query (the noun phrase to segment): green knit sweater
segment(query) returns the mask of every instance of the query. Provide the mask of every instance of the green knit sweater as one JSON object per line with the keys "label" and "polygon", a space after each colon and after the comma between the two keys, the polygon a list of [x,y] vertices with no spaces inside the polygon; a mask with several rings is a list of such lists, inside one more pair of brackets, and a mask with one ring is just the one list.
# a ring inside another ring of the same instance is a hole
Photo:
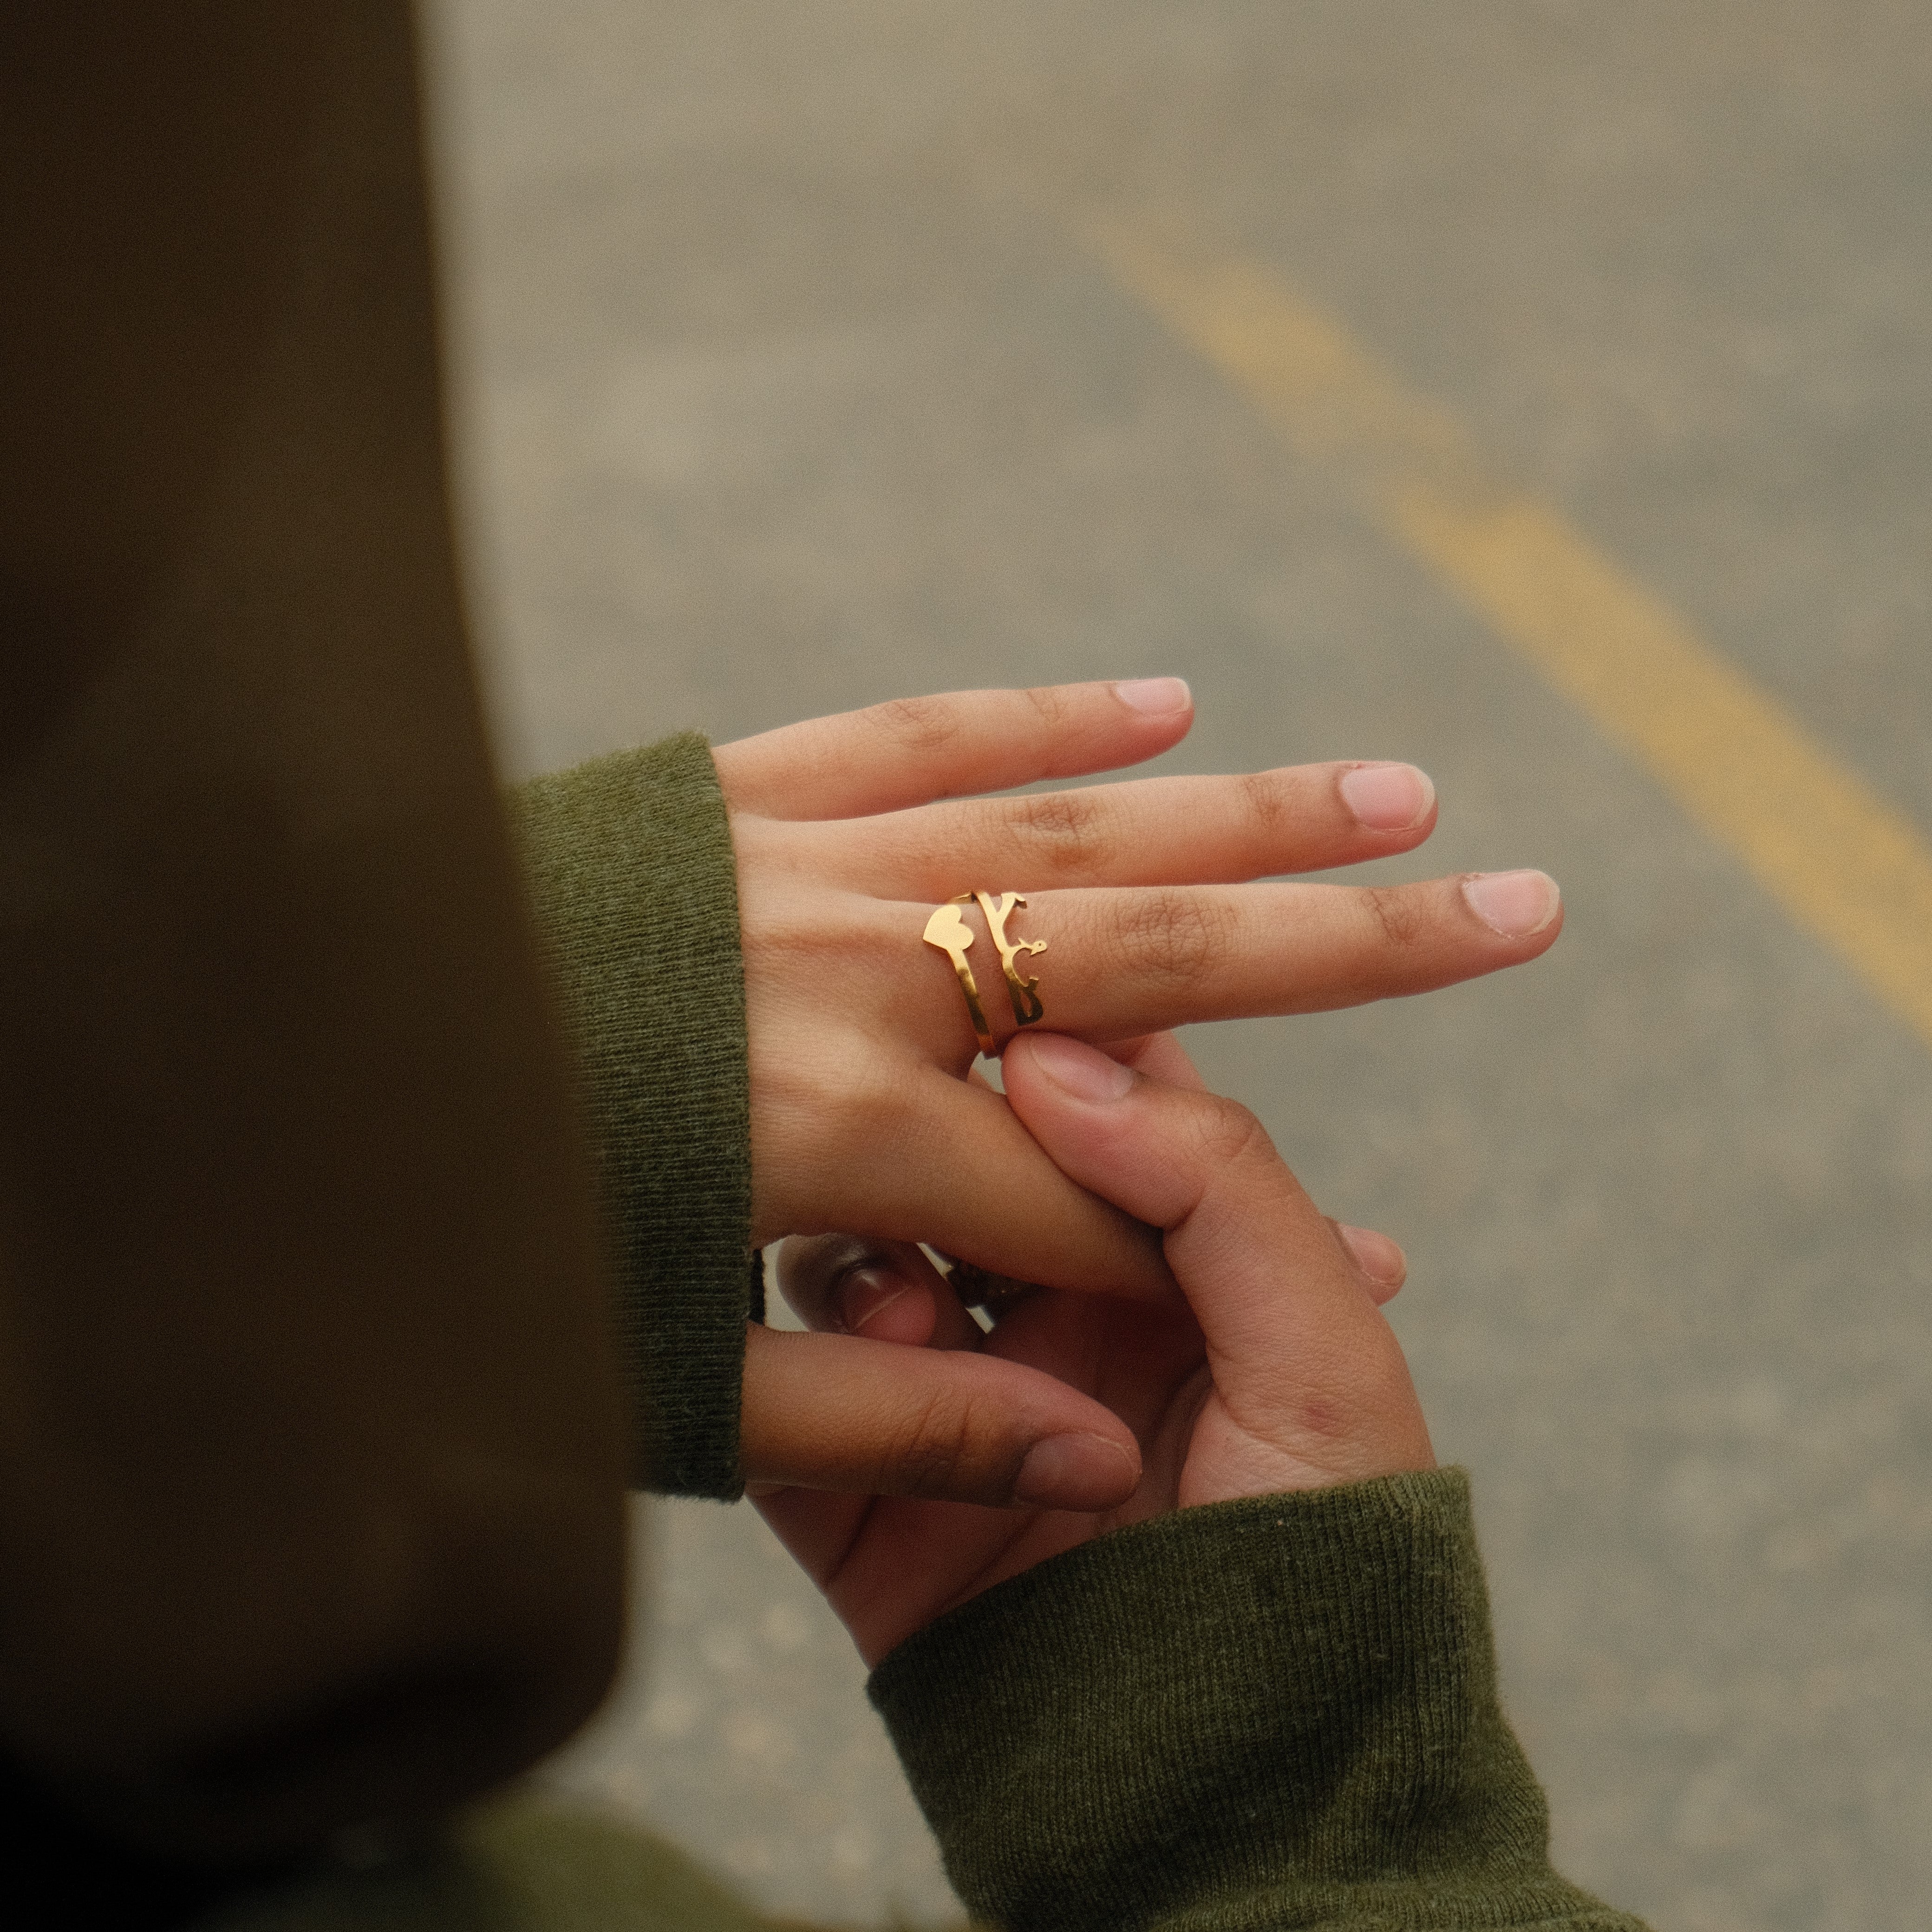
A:
{"label": "green knit sweater", "polygon": [[730,835],[706,741],[686,733],[644,752],[608,756],[523,787],[512,802],[540,937],[576,1047],[578,1075],[620,1292],[616,1322],[640,1423],[634,1466],[641,1486],[730,1500],[739,1496],[738,1431],[751,1222],[748,1082],[735,869]]}
{"label": "green knit sweater", "polygon": [[[879,1666],[870,1684],[963,1900],[979,1919],[1019,1932],[1261,1932],[1265,1928],[1538,1928],[1636,1932],[1637,1923],[1568,1885],[1549,1866],[1545,1802],[1498,1708],[1486,1599],[1462,1474],[1452,1470],[1180,1512],[1080,1546],[975,1598],[903,1644]],[[515,802],[538,917],[576,1041],[621,1295],[618,1319],[646,1425],[638,1457],[656,1488],[735,1496],[750,1186],[743,1002],[730,835],[705,745],[689,735],[535,783]],[[658,1840],[513,1798],[479,1810],[415,1862],[373,1873],[332,1872],[244,1900],[200,1922],[218,1932],[747,1932],[773,1926]]]}

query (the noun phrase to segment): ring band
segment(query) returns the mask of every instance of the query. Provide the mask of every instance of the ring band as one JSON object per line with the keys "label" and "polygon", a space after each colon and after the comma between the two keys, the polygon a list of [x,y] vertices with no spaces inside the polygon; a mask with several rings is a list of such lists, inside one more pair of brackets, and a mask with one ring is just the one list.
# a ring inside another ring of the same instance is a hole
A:
{"label": "ring band", "polygon": [[1024,1028],[1044,1018],[1044,1007],[1037,994],[1038,979],[1023,976],[1016,964],[1020,952],[1036,956],[1047,950],[1048,941],[1009,938],[1006,923],[1013,912],[1028,905],[1025,896],[1010,892],[994,895],[978,890],[962,894],[935,908],[926,925],[924,940],[950,956],[964,997],[980,1053],[997,1058],[998,1049],[981,1003],[977,986],[965,955],[976,938],[957,908],[976,902],[983,914],[1000,962],[1016,1025]]}
{"label": "ring band", "polygon": [[949,954],[968,1006],[980,1052],[990,1058],[997,1057],[997,1049],[981,1004],[976,982],[965,955],[975,938],[957,908],[961,904],[970,902],[970,893],[936,908],[930,916],[923,934],[925,942]]}

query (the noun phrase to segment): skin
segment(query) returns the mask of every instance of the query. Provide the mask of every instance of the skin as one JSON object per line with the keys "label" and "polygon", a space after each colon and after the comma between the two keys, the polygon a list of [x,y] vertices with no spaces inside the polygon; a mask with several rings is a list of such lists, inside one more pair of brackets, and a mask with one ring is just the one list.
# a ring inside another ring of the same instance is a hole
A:
{"label": "skin", "polygon": [[1055,1376],[1093,1400],[1093,1411],[1042,1454],[1069,1506],[999,1508],[904,1498],[843,1498],[793,1486],[764,1490],[757,1504],[845,1622],[868,1664],[950,1608],[1054,1555],[1112,1528],[1187,1507],[1431,1468],[1436,1460],[1406,1363],[1380,1308],[1401,1283],[1400,1252],[1383,1238],[1340,1228],[1316,1210],[1251,1114],[1203,1090],[1171,1039],[1137,1042],[1119,1059],[1048,1035],[1023,1038],[1004,1058],[1012,1109],[1045,1152],[1095,1193],[1160,1230],[1164,1252],[1186,1299],[1177,1306],[1042,1289],[1010,1309],[984,1336],[922,1254],[820,1239],[788,1243],[781,1270],[787,1296],[814,1327],[852,1326],[875,1348],[917,1356],[937,1353]]}
{"label": "skin", "polygon": [[[1024,970],[1039,976],[1049,1028],[1096,1043],[1119,1043],[1204,1019],[1316,1011],[1429,990],[1537,958],[1561,931],[1561,900],[1542,874],[1460,875],[1383,888],[1277,881],[1276,878],[1413,850],[1435,827],[1434,788],[1412,767],[1342,761],[1229,777],[1161,778],[1015,797],[981,794],[1137,763],[1177,743],[1193,718],[1186,686],[1169,680],[951,694],[817,720],[720,748],[716,756],[737,849],[752,1075],[754,1240],[836,1232],[887,1252],[921,1239],[1000,1275],[1172,1309],[1178,1297],[1167,1256],[1146,1220],[1048,1158],[1009,1101],[968,1075],[978,1048],[950,961],[920,938],[933,905],[974,886],[1026,894],[1009,932],[1049,944]],[[742,1446],[749,1480],[1003,1502],[1028,1448],[1090,1413],[1072,1389],[986,1355],[881,1355],[854,1336],[752,1328],[748,1340]],[[977,910],[967,910],[983,1008],[1003,1042],[1016,1031],[994,950]]]}

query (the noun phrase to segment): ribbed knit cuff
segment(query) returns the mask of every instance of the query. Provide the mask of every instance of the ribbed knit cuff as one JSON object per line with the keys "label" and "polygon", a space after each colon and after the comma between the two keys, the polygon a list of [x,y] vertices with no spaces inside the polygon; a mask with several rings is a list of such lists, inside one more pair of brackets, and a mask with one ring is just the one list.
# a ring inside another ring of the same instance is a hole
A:
{"label": "ribbed knit cuff", "polygon": [[751,1208],[748,1076],[735,862],[727,816],[706,742],[688,734],[530,782],[512,796],[536,915],[576,1056],[579,1081],[618,1283],[617,1327],[639,1417],[636,1472],[640,1482],[664,1492],[730,1498],[741,1492],[739,1438]]}
{"label": "ribbed knit cuff", "polygon": [[980,1917],[1014,1932],[1112,1932],[1159,1926],[1210,1932],[1267,1927],[1636,1928],[1637,1924],[1566,1884],[1549,1867],[1545,1801],[1498,1707],[1487,1603],[1462,1472],[1445,1471],[1183,1510],[1081,1546],[976,1598],[899,1646],[870,1682],[962,1900]]}

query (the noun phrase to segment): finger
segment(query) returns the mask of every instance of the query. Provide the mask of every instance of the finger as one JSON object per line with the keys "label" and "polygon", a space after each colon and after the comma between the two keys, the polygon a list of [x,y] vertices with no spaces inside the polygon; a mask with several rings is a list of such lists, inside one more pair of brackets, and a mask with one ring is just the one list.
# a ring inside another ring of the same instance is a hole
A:
{"label": "finger", "polygon": [[1411,850],[1426,840],[1437,822],[1435,788],[1426,774],[1409,764],[1358,762],[1305,766],[1236,776],[1162,778],[1015,797],[944,803],[886,814],[843,832],[837,860],[842,878],[884,894],[941,899],[979,884],[1006,889],[1226,883],[1358,862]]}
{"label": "finger", "polygon": [[840,1226],[871,1241],[924,1242],[996,1274],[1051,1286],[1170,1305],[1178,1296],[1154,1233],[1068,1179],[1037,1145],[1000,1094],[922,1066],[788,1139],[782,1154],[790,1199],[834,1204]]}
{"label": "finger", "polygon": [[1431,1466],[1433,1455],[1400,1352],[1333,1226],[1314,1208],[1252,1114],[1224,1099],[1161,1086],[1133,1074],[1079,1042],[1048,1034],[1027,1036],[1006,1054],[1006,1088],[1016,1112],[1054,1160],[1078,1180],[1165,1232],[1166,1252],[1206,1340],[1216,1394],[1228,1409],[1256,1436],[1303,1450],[1332,1478]]}
{"label": "finger", "polygon": [[1196,1276],[1232,1271],[1238,1286],[1204,1290],[1199,1279],[1182,1282],[1212,1349],[1260,1348],[1266,1360],[1278,1352],[1279,1282],[1284,1275],[1346,1307],[1368,1306],[1352,1261],[1332,1226],[1310,1202],[1251,1113],[1217,1096],[1168,1088],[1135,1075],[1087,1046],[1050,1034],[1016,1041],[1005,1058],[1009,1094],[1016,1112],[1058,1165],[1174,1240],[1216,1243],[1216,1268],[1196,1268]]}
{"label": "finger", "polygon": [[1379,1306],[1393,1299],[1406,1281],[1408,1268],[1406,1256],[1400,1246],[1384,1233],[1346,1225],[1330,1217],[1329,1223],[1352,1261],[1366,1290]]}
{"label": "finger", "polygon": [[1192,698],[1183,680],[1161,678],[1010,690],[974,691],[900,700],[782,728],[718,748],[713,754],[725,797],[735,808],[782,818],[842,818],[893,811],[937,800],[1135,764],[1168,748],[1185,734],[1192,720]]}
{"label": "finger", "polygon": [[871,1340],[945,1349],[976,1349],[983,1334],[941,1274],[918,1246],[910,1243],[868,1241],[845,1234],[788,1238],[780,1248],[778,1268],[780,1290],[788,1304],[812,1331],[863,1336]]}
{"label": "finger", "polygon": [[[1539,872],[1470,875],[1394,886],[1360,887],[1295,884],[1043,892],[1006,916],[1008,939],[1047,941],[1041,956],[1017,955],[1016,970],[1030,980],[1051,1029],[1102,1042],[1209,1020],[1324,1010],[1425,992],[1526,962],[1547,950],[1562,930],[1562,900],[1555,882]],[[950,959],[928,946],[926,1034],[934,1048],[966,1064],[973,1053],[972,1034]],[[964,915],[976,936],[968,954],[996,1040],[1016,1031],[1013,1002],[976,908]],[[892,914],[908,930],[926,911],[907,906]]]}
{"label": "finger", "polygon": [[748,1331],[740,1441],[747,1484],[1082,1510],[1113,1507],[1132,1492],[1139,1477],[1139,1453],[1130,1430],[1102,1405],[1051,1376],[988,1354],[901,1347],[861,1337],[772,1331],[753,1324]]}

